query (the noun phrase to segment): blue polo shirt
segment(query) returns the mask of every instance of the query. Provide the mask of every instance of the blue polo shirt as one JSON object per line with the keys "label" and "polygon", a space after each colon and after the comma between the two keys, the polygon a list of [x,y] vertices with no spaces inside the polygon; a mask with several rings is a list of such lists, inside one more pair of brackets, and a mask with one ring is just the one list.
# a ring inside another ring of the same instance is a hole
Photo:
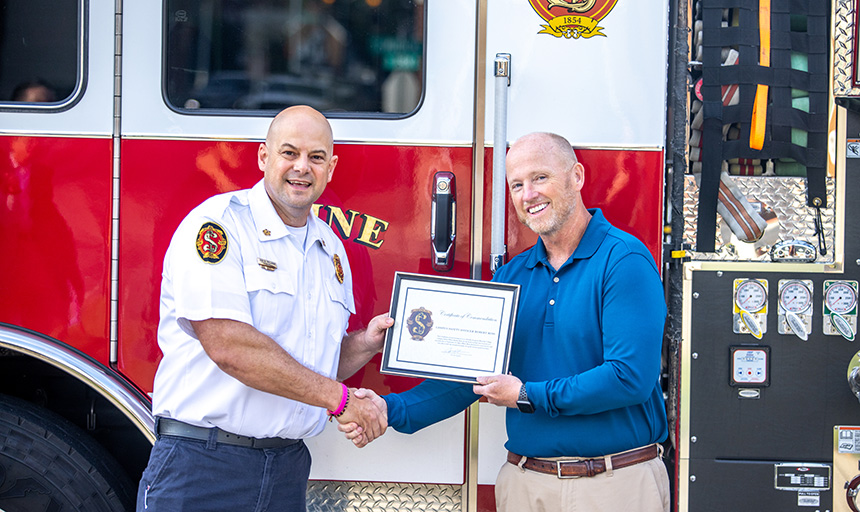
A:
{"label": "blue polo shirt", "polygon": [[[662,284],[652,256],[638,239],[612,226],[597,208],[574,254],[556,271],[550,266],[542,240],[500,268],[492,280],[522,285],[509,367],[509,371],[526,383],[526,390],[537,411],[528,415],[510,407],[506,410],[507,449],[518,454],[533,457],[577,456],[588,457],[614,453],[666,440],[667,419],[659,378],[663,332],[666,313]],[[429,380],[404,393],[387,395],[389,423],[396,431],[410,433],[460,412],[480,397],[466,384]]]}

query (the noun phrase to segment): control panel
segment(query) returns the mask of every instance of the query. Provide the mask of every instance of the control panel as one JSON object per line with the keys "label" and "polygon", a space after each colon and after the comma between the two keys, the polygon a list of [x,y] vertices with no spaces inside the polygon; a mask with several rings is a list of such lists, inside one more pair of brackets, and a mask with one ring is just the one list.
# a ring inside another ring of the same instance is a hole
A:
{"label": "control panel", "polygon": [[731,374],[730,385],[738,387],[756,387],[769,385],[769,372],[768,368],[770,347],[762,346],[734,346],[730,348]]}
{"label": "control panel", "polygon": [[[860,345],[856,345],[858,281],[825,274],[705,271],[693,273],[691,314],[689,432],[688,510],[797,510],[803,512],[860,512],[860,499],[853,501],[860,493],[860,425],[860,410]],[[726,482],[736,482],[746,492],[726,493],[717,490]],[[854,458],[839,470],[839,459]],[[842,445],[834,444],[833,435],[842,437]],[[832,434],[835,424],[841,427],[841,434]],[[726,306],[731,302],[731,322]]]}
{"label": "control panel", "polygon": [[[678,512],[736,511],[860,512],[860,344],[857,340],[860,287],[860,200],[860,152],[838,151],[827,178],[828,202],[819,208],[807,201],[801,210],[784,213],[775,207],[782,199],[810,193],[803,186],[782,196],[773,195],[762,180],[749,180],[749,199],[770,205],[779,220],[779,240],[767,243],[771,261],[750,261],[740,255],[762,247],[744,247],[740,241],[725,242],[718,254],[694,255],[683,276],[683,326],[675,406],[676,428]],[[838,149],[846,132],[855,146],[860,148],[860,95],[837,114],[836,131],[829,132]],[[784,228],[803,214],[817,216],[804,233]],[[834,238],[827,238],[827,222],[833,222]],[[812,25],[805,25],[802,33],[812,33]],[[802,2],[805,9],[820,3]],[[860,55],[853,41],[854,57]],[[826,32],[821,24],[816,33]]]}

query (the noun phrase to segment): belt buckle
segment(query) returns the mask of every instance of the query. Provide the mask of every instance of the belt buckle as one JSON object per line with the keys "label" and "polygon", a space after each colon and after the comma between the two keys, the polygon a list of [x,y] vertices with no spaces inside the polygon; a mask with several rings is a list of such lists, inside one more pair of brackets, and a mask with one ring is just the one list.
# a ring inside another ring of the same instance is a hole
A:
{"label": "belt buckle", "polygon": [[557,476],[560,479],[575,479],[580,478],[584,475],[562,475],[562,464],[570,464],[583,462],[583,459],[570,459],[568,460],[560,460],[556,462]]}

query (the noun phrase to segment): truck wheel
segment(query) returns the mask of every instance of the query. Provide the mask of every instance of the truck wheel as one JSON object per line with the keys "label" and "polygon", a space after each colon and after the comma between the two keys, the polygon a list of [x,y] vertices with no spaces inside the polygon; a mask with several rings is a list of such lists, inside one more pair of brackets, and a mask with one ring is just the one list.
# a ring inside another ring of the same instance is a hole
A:
{"label": "truck wheel", "polygon": [[16,398],[0,395],[0,512],[117,511],[133,510],[133,496],[131,483],[117,462],[99,445],[79,428],[58,415]]}

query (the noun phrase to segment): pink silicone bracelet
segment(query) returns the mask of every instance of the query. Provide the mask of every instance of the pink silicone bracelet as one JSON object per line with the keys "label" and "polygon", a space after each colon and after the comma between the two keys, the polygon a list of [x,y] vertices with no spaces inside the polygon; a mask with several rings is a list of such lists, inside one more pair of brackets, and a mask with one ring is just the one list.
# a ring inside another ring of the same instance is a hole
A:
{"label": "pink silicone bracelet", "polygon": [[327,411],[332,416],[338,417],[344,412],[346,405],[348,401],[349,393],[348,389],[346,385],[342,383],[343,391],[342,399],[338,408],[334,411]]}

